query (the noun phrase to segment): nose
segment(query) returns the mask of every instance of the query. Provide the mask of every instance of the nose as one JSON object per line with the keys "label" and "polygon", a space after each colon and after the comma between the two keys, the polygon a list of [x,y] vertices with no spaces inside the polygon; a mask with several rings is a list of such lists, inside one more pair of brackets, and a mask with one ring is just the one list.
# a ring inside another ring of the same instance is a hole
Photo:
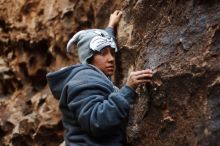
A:
{"label": "nose", "polygon": [[110,62],[114,62],[115,58],[113,54],[110,52],[108,54],[108,61]]}

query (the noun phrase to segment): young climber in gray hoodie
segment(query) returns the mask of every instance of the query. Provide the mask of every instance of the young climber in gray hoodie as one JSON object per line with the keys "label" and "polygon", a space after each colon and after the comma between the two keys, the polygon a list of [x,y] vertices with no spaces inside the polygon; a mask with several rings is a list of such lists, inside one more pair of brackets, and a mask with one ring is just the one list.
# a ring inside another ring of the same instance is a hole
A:
{"label": "young climber in gray hoodie", "polygon": [[120,89],[114,86],[110,78],[113,74],[115,70],[115,53],[117,53],[118,49],[115,42],[114,29],[119,22],[122,16],[122,11],[116,10],[110,17],[108,26],[105,30],[97,29],[82,30],[75,34],[69,41],[67,45],[67,51],[69,52],[74,44],[77,45],[78,54],[81,64],[73,65],[57,71],[47,74],[47,79],[53,95],[59,98],[59,105],[62,115],[62,120],[65,130],[65,135],[64,137],[66,146],[122,146],[124,137],[124,129],[129,112],[129,105],[133,102],[136,95],[135,90],[139,84],[147,83],[150,82],[152,75],[152,71],[148,69],[144,70],[131,72],[125,85]]}

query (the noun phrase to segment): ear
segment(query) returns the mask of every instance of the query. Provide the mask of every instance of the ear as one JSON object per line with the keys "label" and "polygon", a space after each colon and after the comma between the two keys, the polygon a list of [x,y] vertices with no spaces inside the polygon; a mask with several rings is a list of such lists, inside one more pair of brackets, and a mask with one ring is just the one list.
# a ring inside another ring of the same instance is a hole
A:
{"label": "ear", "polygon": [[70,53],[72,50],[72,45],[77,44],[79,40],[79,37],[86,32],[84,31],[86,30],[83,30],[78,32],[68,41],[66,49],[67,49],[67,53]]}

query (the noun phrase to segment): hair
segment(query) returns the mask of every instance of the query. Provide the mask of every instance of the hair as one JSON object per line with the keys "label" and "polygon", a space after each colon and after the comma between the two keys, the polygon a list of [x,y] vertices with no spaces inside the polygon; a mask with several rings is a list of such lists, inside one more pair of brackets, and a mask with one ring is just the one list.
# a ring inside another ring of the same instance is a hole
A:
{"label": "hair", "polygon": [[[93,51],[92,49],[92,56],[91,57],[87,59],[87,63],[90,64],[91,64],[92,61],[94,57],[94,55],[99,54],[101,53],[98,51]],[[102,49],[102,50],[108,47],[109,47],[111,46],[106,46],[106,47]]]}
{"label": "hair", "polygon": [[100,53],[97,51],[93,51],[92,49],[92,53],[93,55],[89,58],[87,59],[87,63],[90,64],[91,64],[94,57],[94,55]]}
{"label": "hair", "polygon": [[88,60],[87,58],[87,63],[90,64],[92,63],[93,57],[92,55]]}

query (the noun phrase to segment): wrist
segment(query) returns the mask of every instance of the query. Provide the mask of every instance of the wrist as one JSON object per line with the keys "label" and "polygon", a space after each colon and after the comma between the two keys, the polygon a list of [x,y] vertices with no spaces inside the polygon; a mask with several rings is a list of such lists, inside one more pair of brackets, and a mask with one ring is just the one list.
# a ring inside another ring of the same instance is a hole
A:
{"label": "wrist", "polygon": [[137,87],[135,85],[131,85],[128,83],[125,85],[133,89],[134,90],[136,90]]}
{"label": "wrist", "polygon": [[115,25],[110,23],[109,22],[108,27],[114,28],[115,26]]}

